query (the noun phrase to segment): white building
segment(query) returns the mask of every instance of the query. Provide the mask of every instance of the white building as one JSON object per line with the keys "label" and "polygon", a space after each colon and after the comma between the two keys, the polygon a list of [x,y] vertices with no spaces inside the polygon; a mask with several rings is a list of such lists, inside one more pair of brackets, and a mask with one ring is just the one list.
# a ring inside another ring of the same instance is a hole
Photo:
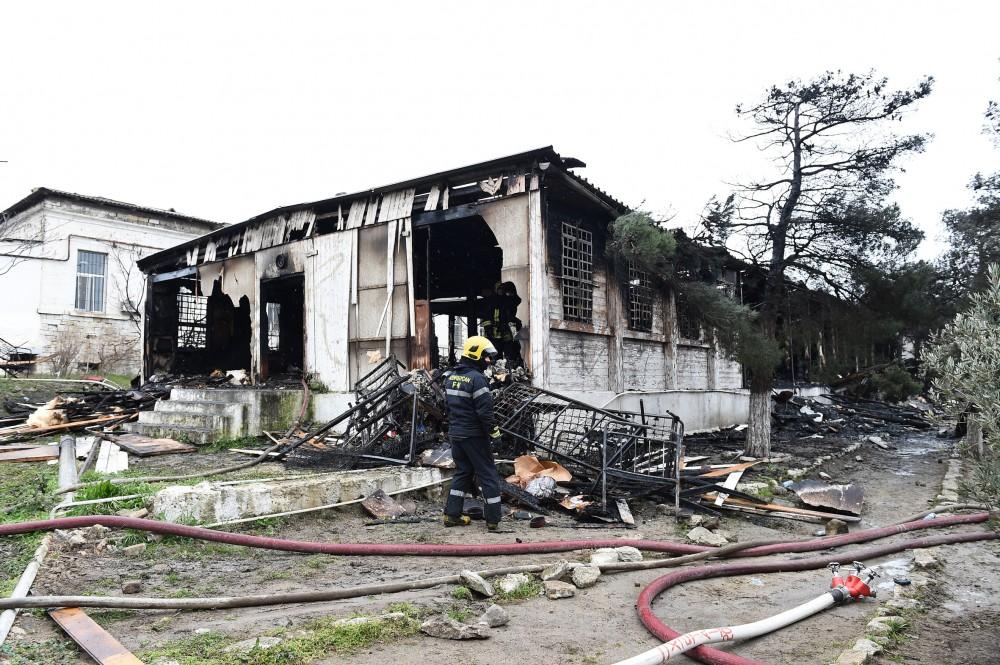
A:
{"label": "white building", "polygon": [[135,266],[138,259],[219,228],[221,224],[176,213],[172,210],[159,210],[113,200],[40,188],[0,213],[0,292],[3,305],[0,320],[0,347],[17,347],[37,356],[33,371],[70,372],[96,370],[104,372],[135,372],[140,368],[140,310],[145,293],[145,277]]}

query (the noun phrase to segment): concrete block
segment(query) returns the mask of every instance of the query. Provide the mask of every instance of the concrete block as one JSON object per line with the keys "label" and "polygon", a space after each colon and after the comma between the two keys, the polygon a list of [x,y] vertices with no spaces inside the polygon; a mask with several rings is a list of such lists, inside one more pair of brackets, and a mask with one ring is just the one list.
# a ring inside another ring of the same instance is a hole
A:
{"label": "concrete block", "polygon": [[168,521],[194,520],[200,522],[218,522],[315,507],[366,497],[379,488],[388,493],[398,490],[438,481],[444,478],[440,469],[426,468],[390,467],[330,473],[288,480],[231,484],[206,481],[194,486],[172,486],[159,491],[154,498],[154,514]]}

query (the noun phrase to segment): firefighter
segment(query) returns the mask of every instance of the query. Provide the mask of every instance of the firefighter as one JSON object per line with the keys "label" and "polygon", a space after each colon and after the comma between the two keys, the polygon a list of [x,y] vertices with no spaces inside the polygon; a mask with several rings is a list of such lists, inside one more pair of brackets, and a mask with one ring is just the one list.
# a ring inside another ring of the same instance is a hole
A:
{"label": "firefighter", "polygon": [[465,495],[474,491],[477,478],[485,500],[485,516],[488,531],[498,530],[501,516],[500,480],[490,445],[500,440],[501,433],[494,419],[493,402],[486,378],[481,371],[497,357],[497,351],[486,337],[472,336],[465,342],[459,362],[446,373],[444,384],[448,411],[450,440],[456,468],[445,507],[444,525],[448,527],[469,525],[472,519],[463,513]]}
{"label": "firefighter", "polygon": [[519,332],[522,327],[522,322],[516,315],[521,299],[517,293],[516,287],[512,282],[496,283],[493,295],[487,299],[488,313],[482,325],[486,336],[496,342],[500,355],[506,359],[508,370],[523,365],[523,360],[520,353],[520,344],[515,338],[515,333],[512,327]]}

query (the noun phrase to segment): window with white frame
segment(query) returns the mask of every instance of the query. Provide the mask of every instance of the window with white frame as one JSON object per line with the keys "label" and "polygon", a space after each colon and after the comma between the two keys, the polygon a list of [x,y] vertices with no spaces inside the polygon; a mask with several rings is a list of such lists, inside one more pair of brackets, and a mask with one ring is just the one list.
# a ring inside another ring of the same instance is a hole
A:
{"label": "window with white frame", "polygon": [[593,302],[593,234],[579,226],[563,222],[562,227],[562,291],[563,319],[588,323],[592,322]]}
{"label": "window with white frame", "polygon": [[94,312],[103,312],[105,308],[105,288],[107,265],[107,254],[83,250],[78,250],[77,262],[75,309]]}

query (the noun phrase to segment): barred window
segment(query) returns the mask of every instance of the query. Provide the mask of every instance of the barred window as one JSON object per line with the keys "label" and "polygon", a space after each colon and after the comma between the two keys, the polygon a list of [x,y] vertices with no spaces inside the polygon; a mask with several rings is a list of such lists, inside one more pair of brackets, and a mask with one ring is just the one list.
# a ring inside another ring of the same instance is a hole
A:
{"label": "barred window", "polygon": [[578,226],[563,222],[562,227],[562,299],[564,319],[589,323],[592,321],[593,299],[593,240],[592,233]]}
{"label": "barred window", "polygon": [[651,281],[647,272],[638,268],[631,260],[628,267],[628,297],[629,329],[648,332],[652,330],[653,312],[653,291]]}
{"label": "barred window", "polygon": [[98,312],[104,312],[105,288],[107,261],[107,254],[83,250],[79,250],[77,266],[75,308],[79,310]]}
{"label": "barred window", "polygon": [[178,348],[203,349],[207,347],[207,297],[196,295],[186,287],[182,287],[177,296],[178,313],[177,342]]}
{"label": "barred window", "polygon": [[701,340],[703,336],[703,332],[700,320],[695,311],[690,305],[682,294],[678,293],[675,298],[676,306],[676,317],[679,336],[682,338],[694,340]]}

